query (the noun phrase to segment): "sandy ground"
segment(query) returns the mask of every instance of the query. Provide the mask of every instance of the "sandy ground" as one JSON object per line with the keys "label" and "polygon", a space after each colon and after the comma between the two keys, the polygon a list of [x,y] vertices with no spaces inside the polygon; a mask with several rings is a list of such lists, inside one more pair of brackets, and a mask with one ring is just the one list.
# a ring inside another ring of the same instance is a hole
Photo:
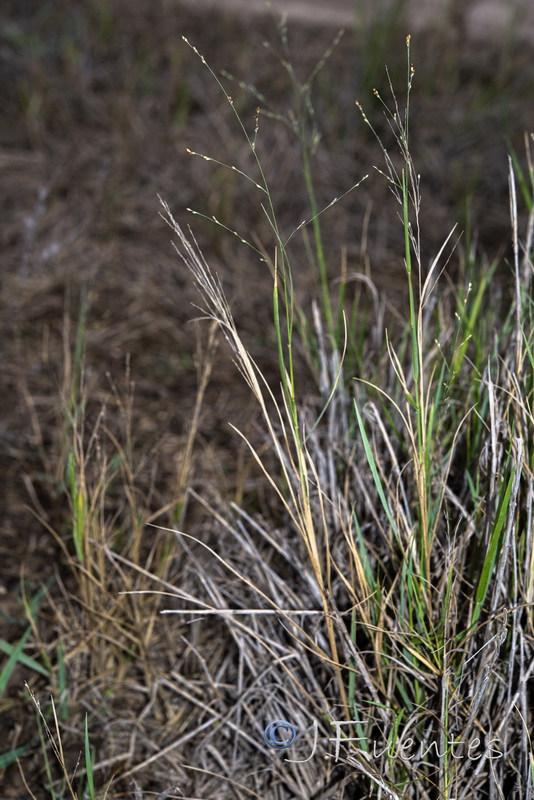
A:
{"label": "sandy ground", "polygon": [[[474,40],[510,35],[523,39],[534,40],[534,3],[529,0],[474,0],[467,3],[462,0],[406,0],[409,32],[417,33],[431,26],[451,23]],[[399,3],[394,0],[316,0],[184,0],[188,4],[200,7],[226,9],[231,13],[236,12],[242,15],[263,14],[273,11],[277,14],[286,13],[289,19],[313,24],[348,27],[354,25],[363,26],[374,19],[392,14]]]}

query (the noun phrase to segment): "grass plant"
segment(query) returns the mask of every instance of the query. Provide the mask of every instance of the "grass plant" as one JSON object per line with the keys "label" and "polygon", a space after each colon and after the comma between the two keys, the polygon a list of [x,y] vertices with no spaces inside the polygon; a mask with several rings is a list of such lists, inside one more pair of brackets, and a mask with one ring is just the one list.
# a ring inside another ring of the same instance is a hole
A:
{"label": "grass plant", "polygon": [[[493,267],[486,265],[467,290],[451,290],[437,303],[454,229],[426,268],[421,246],[419,214],[421,205],[420,182],[409,148],[409,108],[414,72],[407,38],[408,77],[405,109],[401,111],[392,86],[393,110],[375,93],[384,108],[400,152],[401,166],[383,145],[362,108],[363,118],[378,140],[385,162],[383,174],[400,206],[408,299],[405,349],[387,339],[389,381],[381,384],[359,377],[352,402],[342,379],[345,355],[332,335],[330,300],[322,294],[327,335],[316,324],[326,390],[318,416],[328,419],[327,447],[321,433],[322,418],[311,424],[297,390],[293,370],[293,278],[280,236],[275,237],[284,255],[284,319],[278,301],[278,271],[274,272],[274,313],[283,391],[281,402],[262,376],[241,337],[221,285],[194,243],[190,243],[164,202],[164,217],[178,236],[180,254],[194,278],[205,304],[204,314],[217,323],[230,346],[237,365],[260,408],[275,467],[240,433],[286,515],[286,535],[303,554],[302,573],[308,574],[315,602],[300,613],[322,613],[312,633],[292,619],[299,609],[280,603],[280,592],[272,593],[212,547],[208,552],[262,602],[258,611],[282,620],[297,650],[319,664],[329,689],[318,700],[302,694],[306,681],[298,665],[289,670],[276,655],[276,664],[289,675],[308,709],[336,727],[335,715],[350,726],[342,741],[344,756],[340,760],[355,771],[342,779],[370,796],[443,798],[502,795],[512,780],[520,795],[531,790],[531,748],[515,752],[513,775],[506,769],[507,756],[513,749],[511,730],[526,725],[517,700],[526,711],[528,670],[517,649],[532,648],[531,563],[522,559],[532,548],[532,531],[519,512],[530,505],[533,481],[525,466],[525,449],[533,439],[528,412],[530,389],[521,382],[528,355],[521,332],[530,316],[527,298],[531,284],[530,245],[520,265],[514,169],[510,163],[510,179],[515,285],[509,313],[490,322],[502,326],[492,345],[475,335]],[[375,741],[380,735],[385,745],[379,757],[352,743]],[[480,470],[481,445],[492,453],[492,463],[483,476],[472,477]],[[210,606],[209,610],[234,620],[237,608]],[[286,368],[281,331],[287,329],[290,368]],[[334,412],[343,435],[330,441]],[[261,188],[269,199],[273,230],[278,231],[267,183]],[[274,632],[260,642],[271,656]],[[258,633],[238,622],[241,632],[257,639]],[[304,171],[309,170],[308,152],[303,146]],[[258,143],[246,139],[257,159]],[[477,447],[466,448],[477,430]],[[445,323],[444,305],[452,318]],[[471,487],[478,484],[476,503]]]}

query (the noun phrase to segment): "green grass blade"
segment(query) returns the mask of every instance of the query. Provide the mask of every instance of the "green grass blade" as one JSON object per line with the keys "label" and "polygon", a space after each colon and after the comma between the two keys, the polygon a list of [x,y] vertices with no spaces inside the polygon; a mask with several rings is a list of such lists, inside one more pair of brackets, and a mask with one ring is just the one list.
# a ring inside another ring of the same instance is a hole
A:
{"label": "green grass blade", "polygon": [[17,759],[23,755],[35,745],[35,739],[26,744],[8,752],[0,754],[0,769],[4,769],[12,764],[17,761]]}
{"label": "green grass blade", "polygon": [[58,671],[59,705],[60,716],[63,721],[67,721],[68,717],[68,697],[66,671],[63,649],[62,643],[59,641],[57,650],[58,654]]}
{"label": "green grass blade", "polygon": [[476,593],[474,610],[471,624],[473,628],[479,619],[483,604],[486,597],[491,577],[493,573],[499,549],[500,539],[509,505],[512,491],[513,482],[516,470],[514,468],[511,473],[505,493],[501,500],[498,510],[487,553],[484,562]]}
{"label": "green grass blade", "polygon": [[399,544],[400,542],[400,537],[397,526],[394,519],[384,492],[378,471],[374,457],[366,432],[362,417],[359,410],[356,400],[354,400],[354,405],[359,428],[366,456],[381,503],[389,523]]}
{"label": "green grass blade", "polygon": [[87,775],[87,781],[89,792],[90,800],[95,800],[93,770],[93,765],[90,748],[87,713],[85,716],[85,756]]}
{"label": "green grass blade", "polygon": [[0,674],[0,697],[3,695],[16,664],[21,660],[22,650],[27,641],[32,630],[31,626],[28,626],[18,643],[12,647],[9,657]]}
{"label": "green grass blade", "polygon": [[371,591],[375,592],[377,589],[377,583],[371,565],[368,554],[368,552],[357,516],[355,510],[352,515],[355,529],[358,548],[366,579]]}
{"label": "green grass blade", "polygon": [[[48,678],[51,672],[48,669],[32,658],[24,654],[19,652],[17,659],[19,663],[20,663],[32,670]],[[0,640],[0,651],[4,652],[9,657],[18,646],[10,644],[4,640]]]}

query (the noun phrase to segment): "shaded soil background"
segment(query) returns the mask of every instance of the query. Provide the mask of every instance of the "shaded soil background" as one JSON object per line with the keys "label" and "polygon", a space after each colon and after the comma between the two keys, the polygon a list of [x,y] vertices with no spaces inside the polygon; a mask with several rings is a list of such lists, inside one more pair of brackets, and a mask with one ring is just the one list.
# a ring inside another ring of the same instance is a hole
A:
{"label": "shaded soil background", "polygon": [[[21,595],[33,595],[53,574],[70,583],[55,533],[67,531],[70,511],[64,485],[65,456],[63,436],[71,386],[82,382],[88,431],[105,409],[106,428],[130,450],[135,469],[132,482],[143,521],[178,500],[180,463],[196,400],[202,354],[207,346],[207,324],[195,322],[197,296],[191,279],[171,246],[169,230],[159,216],[159,193],[184,225],[190,223],[209,263],[220,275],[237,320],[261,368],[276,381],[277,368],[271,320],[271,276],[265,264],[235,237],[185,209],[197,209],[273,253],[274,243],[253,184],[218,165],[187,154],[186,147],[247,171],[255,168],[227,99],[182,36],[196,45],[216,73],[223,69],[260,89],[271,109],[286,116],[293,99],[286,73],[273,53],[281,50],[277,27],[268,17],[245,21],[226,15],[207,17],[177,3],[109,1],[8,2],[2,3],[0,43],[1,299],[2,384],[1,393],[0,509],[2,532],[0,543],[1,639],[18,641],[25,626]],[[456,221],[465,232],[447,267],[460,272],[473,242],[483,258],[501,257],[503,271],[510,242],[507,185],[507,140],[523,160],[524,133],[533,129],[534,54],[529,44],[506,41],[473,44],[454,26],[413,38],[412,57],[416,70],[411,112],[412,152],[421,172],[423,257],[428,264]],[[364,32],[347,31],[316,80],[315,118],[322,135],[313,166],[319,205],[324,206],[369,172],[369,180],[322,216],[332,282],[338,276],[344,247],[349,272],[367,272],[387,299],[386,318],[403,319],[402,231],[388,187],[371,165],[382,165],[380,151],[354,105],[358,99],[388,145],[392,138],[372,89],[390,99],[384,63],[403,102],[406,73],[403,18],[386,18]],[[264,501],[258,479],[228,421],[254,435],[254,412],[247,392],[221,343],[203,405],[189,484],[199,493],[231,500],[246,498],[259,511]],[[257,147],[271,185],[282,229],[290,233],[309,214],[296,137],[286,125],[261,115]],[[34,711],[22,685],[29,675],[17,670],[2,701],[3,750],[25,743],[35,727]],[[290,26],[289,44],[297,73],[304,81],[337,32],[311,25]],[[307,270],[304,244],[295,237],[294,264],[300,302],[308,312],[314,284]],[[223,78],[249,132],[253,132],[257,100],[241,87]],[[87,335],[82,379],[72,367],[77,325],[87,303]],[[37,748],[25,757],[25,772],[39,798],[41,759]],[[53,606],[48,603],[38,633],[45,649],[58,625]],[[25,796],[13,765],[2,776],[5,797]],[[200,505],[190,504],[187,525],[203,517]],[[108,511],[116,514],[125,498],[116,497]],[[157,518],[168,524],[168,511]],[[49,590],[59,603],[59,589]]]}
{"label": "shaded soil background", "polygon": [[383,21],[400,9],[406,21],[406,27],[412,34],[424,33],[436,26],[443,28],[450,26],[461,29],[463,35],[474,41],[490,38],[500,39],[511,31],[515,40],[526,40],[532,42],[534,35],[534,10],[528,0],[509,0],[505,3],[495,0],[472,0],[468,3],[454,0],[373,0],[331,0],[327,5],[320,0],[243,0],[184,0],[187,4],[210,12],[217,9],[229,11],[244,16],[266,15],[269,8],[279,15],[285,14],[289,20],[302,24],[311,23],[318,25],[337,25],[344,27],[361,26]]}

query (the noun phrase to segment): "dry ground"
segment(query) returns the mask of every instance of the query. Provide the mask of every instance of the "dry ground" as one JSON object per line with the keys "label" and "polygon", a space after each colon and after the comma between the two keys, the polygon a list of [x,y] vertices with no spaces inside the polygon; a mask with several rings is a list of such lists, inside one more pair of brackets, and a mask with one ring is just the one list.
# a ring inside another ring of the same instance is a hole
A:
{"label": "dry ground", "polygon": [[404,2],[396,0],[331,0],[327,5],[321,0],[184,0],[187,4],[211,12],[218,9],[244,16],[265,16],[271,10],[280,15],[285,14],[289,20],[299,24],[334,25],[345,27],[364,26],[381,20],[401,9],[407,27],[412,33],[423,34],[438,27],[444,28],[453,27],[461,30],[464,36],[475,42],[491,39],[495,42],[511,31],[515,38],[532,42],[534,38],[534,7],[526,0],[510,0],[505,3],[494,0],[471,0],[470,4],[457,0],[408,0]]}
{"label": "dry ground", "polygon": [[[183,223],[191,223],[208,260],[220,274],[245,338],[266,375],[276,375],[270,319],[270,274],[253,253],[221,229],[185,212],[188,207],[199,209],[272,250],[273,243],[251,186],[218,166],[187,155],[186,147],[248,170],[251,161],[225,98],[181,36],[196,44],[215,70],[225,69],[259,87],[274,110],[286,111],[291,101],[285,72],[262,44],[266,38],[277,50],[277,31],[268,18],[245,24],[229,17],[197,17],[193,9],[166,2],[5,1],[0,12],[0,132],[2,284],[1,494],[0,638],[16,643],[26,629],[21,594],[32,596],[51,578],[28,654],[53,657],[60,639],[68,656],[70,725],[65,734],[71,764],[76,761],[84,712],[94,712],[95,741],[101,761],[116,754],[104,735],[108,723],[127,738],[128,724],[143,711],[147,721],[125,761],[114,763],[100,775],[125,772],[150,757],[150,733],[162,748],[172,740],[172,725],[158,739],[162,708],[151,709],[132,690],[115,693],[105,710],[95,712],[94,673],[76,662],[77,637],[69,639],[69,595],[77,586],[57,537],[69,544],[69,503],[65,486],[65,437],[71,387],[85,395],[86,433],[94,428],[104,407],[105,440],[118,442],[131,458],[130,491],[119,489],[107,499],[106,514],[118,520],[137,517],[139,527],[159,510],[184,500],[179,468],[197,397],[201,354],[207,347],[207,325],[194,322],[197,295],[171,245],[169,231],[159,216],[159,193]],[[532,130],[533,52],[526,44],[471,45],[449,30],[437,35],[412,40],[416,75],[412,111],[413,151],[422,175],[424,244],[429,259],[457,219],[465,230],[466,197],[470,198],[470,226],[449,267],[458,270],[470,236],[490,258],[508,248],[506,136],[521,155],[524,130]],[[347,32],[317,81],[316,118],[323,135],[315,163],[317,194],[324,205],[380,162],[380,153],[353,105],[359,99],[379,128],[384,127],[371,90],[375,84],[387,95],[383,64],[388,63],[394,83],[403,93],[405,30],[396,27],[353,34]],[[187,484],[209,501],[243,499],[255,513],[266,503],[258,477],[228,425],[230,419],[254,436],[254,413],[247,393],[221,343],[204,400]],[[402,234],[378,174],[324,216],[325,236],[333,277],[338,271],[342,248],[346,248],[349,270],[368,270],[381,290],[388,289],[391,315],[402,313]],[[258,143],[284,228],[289,231],[306,216],[306,199],[298,168],[298,146],[288,128],[262,117]],[[35,715],[22,681],[28,680],[43,702],[58,680],[17,668],[1,701],[2,752],[27,743],[36,731]],[[301,77],[316,63],[336,31],[301,26],[290,29],[290,47]],[[148,672],[173,667],[178,638],[171,623],[146,655],[146,675],[124,673],[124,683],[146,685]],[[36,744],[23,758],[23,769],[37,799],[44,798],[41,751]],[[87,334],[82,379],[70,364],[84,295],[87,301]],[[146,788],[162,792],[165,763],[155,762],[136,775]],[[230,90],[246,124],[253,129],[256,101],[235,85]],[[3,797],[27,797],[13,764],[1,776]],[[181,523],[193,527],[206,518],[200,503],[190,501]],[[139,536],[140,560],[148,559],[155,539]],[[310,279],[298,274],[303,305],[309,300]],[[119,780],[113,789],[128,797],[129,779]],[[112,654],[99,663],[103,672],[114,665]],[[169,511],[156,517],[165,525],[173,521]],[[304,250],[296,243],[296,264]]]}

